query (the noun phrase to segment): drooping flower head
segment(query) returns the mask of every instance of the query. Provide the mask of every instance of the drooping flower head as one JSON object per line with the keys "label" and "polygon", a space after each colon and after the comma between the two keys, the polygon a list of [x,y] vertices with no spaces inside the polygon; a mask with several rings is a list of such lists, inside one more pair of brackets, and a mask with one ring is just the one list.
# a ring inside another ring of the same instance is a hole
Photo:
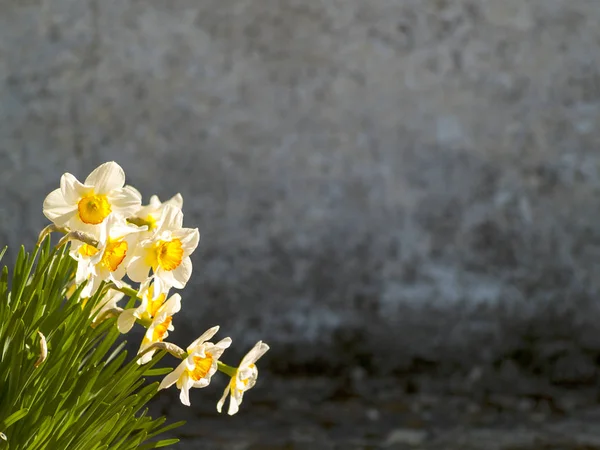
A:
{"label": "drooping flower head", "polygon": [[165,292],[170,287],[181,289],[185,286],[191,275],[192,263],[189,256],[197,247],[199,240],[199,233],[198,229],[183,228],[183,214],[180,209],[172,205],[166,205],[160,221],[157,225],[153,236],[140,242],[126,272],[131,280],[142,283],[147,279],[151,270],[154,281],[154,294]]}
{"label": "drooping flower head", "polygon": [[[174,330],[172,323],[172,316],[181,310],[181,298],[179,294],[174,294],[157,310],[155,315],[143,338],[138,354],[143,352],[154,343],[162,342],[170,334],[167,332]],[[150,361],[156,350],[152,349],[141,356],[138,360],[138,364],[145,364]]]}
{"label": "drooping flower head", "polygon": [[258,375],[258,370],[255,363],[261,357],[269,350],[269,346],[261,341],[258,341],[255,345],[244,357],[234,375],[230,381],[217,405],[218,412],[221,412],[226,399],[231,394],[228,412],[229,416],[237,413],[242,402],[244,393],[255,385]]}
{"label": "drooping flower head", "polygon": [[189,391],[192,387],[201,388],[208,386],[212,377],[217,370],[217,362],[223,353],[231,344],[231,340],[228,336],[215,344],[207,341],[213,337],[217,332],[220,327],[216,326],[207,331],[188,346],[187,351],[188,356],[180,363],[178,367],[165,377],[159,386],[159,390],[164,389],[176,384],[177,388],[181,390],[180,395],[181,402],[185,405],[190,406]]}
{"label": "drooping flower head", "polygon": [[141,206],[141,195],[137,190],[129,186],[125,186],[125,175],[123,170],[116,162],[108,162],[101,165],[89,174],[84,183],[79,182],[71,173],[65,173],[61,178],[60,187],[49,194],[44,201],[43,208],[43,214],[58,227],[66,227],[74,231],[83,231],[89,233],[94,233],[98,231],[98,225],[102,224],[112,213],[120,214],[125,217],[132,216]]}

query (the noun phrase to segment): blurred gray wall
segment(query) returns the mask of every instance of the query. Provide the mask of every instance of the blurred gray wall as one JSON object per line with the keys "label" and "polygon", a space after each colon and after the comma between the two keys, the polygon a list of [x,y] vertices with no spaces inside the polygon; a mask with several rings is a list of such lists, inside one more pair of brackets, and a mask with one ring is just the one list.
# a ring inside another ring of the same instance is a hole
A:
{"label": "blurred gray wall", "polygon": [[591,0],[0,0],[0,244],[30,244],[45,223],[40,204],[66,170],[83,179],[98,163],[116,159],[143,196],[184,194],[186,225],[200,228],[202,236],[192,281],[184,293],[184,316],[178,321],[182,341],[219,322],[225,334],[246,345],[264,337],[283,358],[273,361],[280,369],[354,363],[367,367],[404,366],[420,361],[488,362],[528,339],[566,340],[592,352],[600,349],[596,324],[600,261],[599,202],[600,136],[600,1]]}

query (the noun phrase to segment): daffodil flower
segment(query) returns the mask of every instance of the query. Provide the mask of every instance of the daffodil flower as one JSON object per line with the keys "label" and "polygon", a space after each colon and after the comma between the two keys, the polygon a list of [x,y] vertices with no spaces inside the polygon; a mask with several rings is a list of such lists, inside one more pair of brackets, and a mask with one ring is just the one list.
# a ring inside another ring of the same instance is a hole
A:
{"label": "daffodil flower", "polygon": [[141,206],[141,195],[137,190],[129,186],[125,186],[125,175],[123,170],[116,162],[108,162],[101,165],[91,172],[82,184],[71,173],[65,173],[61,178],[60,187],[49,194],[43,202],[43,214],[58,227],[66,227],[71,230],[92,233],[96,232],[99,224],[103,223],[113,212],[127,217],[133,215]]}
{"label": "daffodil flower", "polygon": [[137,211],[133,217],[128,218],[129,221],[138,225],[148,225],[148,233],[152,233],[156,228],[162,217],[166,206],[169,205],[173,206],[180,210],[183,208],[183,197],[178,193],[167,201],[161,202],[158,196],[154,195],[150,197],[149,204],[143,206]]}
{"label": "daffodil flower", "polygon": [[180,209],[172,205],[166,205],[162,216],[156,227],[154,235],[150,238],[140,242],[128,267],[127,274],[131,280],[142,283],[147,279],[151,269],[153,273],[155,295],[160,292],[164,292],[170,287],[181,289],[185,286],[191,275],[192,263],[189,256],[197,247],[199,240],[199,229],[182,228],[183,220],[183,214]]}
{"label": "daffodil flower", "polygon": [[227,397],[231,394],[229,405],[228,414],[232,415],[238,412],[239,407],[242,403],[244,392],[252,388],[256,383],[258,372],[256,365],[257,360],[269,350],[269,346],[261,341],[258,341],[255,345],[244,357],[236,370],[217,405],[217,410],[220,413]]}
{"label": "daffodil flower", "polygon": [[89,297],[95,293],[102,281],[111,281],[118,287],[122,285],[121,280],[126,273],[128,263],[133,256],[137,241],[137,234],[146,230],[146,227],[138,227],[128,223],[120,216],[112,216],[100,226],[98,247],[79,241],[73,241],[70,254],[78,263],[75,279],[77,286],[83,282],[88,281],[81,293],[81,297]]}
{"label": "daffodil flower", "polygon": [[170,373],[163,379],[158,389],[165,389],[175,384],[180,391],[180,401],[185,405],[190,406],[189,391],[192,387],[197,388],[202,388],[208,386],[212,377],[217,370],[217,363],[222,354],[231,344],[231,340],[228,336],[215,344],[207,341],[213,337],[217,332],[220,327],[216,326],[207,331],[187,347],[187,357]]}
{"label": "daffodil flower", "polygon": [[[162,342],[168,336],[168,332],[173,330],[172,317],[175,313],[179,312],[181,308],[181,298],[179,294],[174,294],[158,309],[151,323],[147,329],[142,341],[138,354],[142,353],[154,343]],[[145,364],[151,360],[155,350],[153,349],[144,353],[138,360],[138,364]]]}
{"label": "daffodil flower", "polygon": [[157,293],[159,295],[155,295],[154,290],[154,284],[152,279],[150,279],[141,285],[138,296],[141,298],[141,304],[137,307],[124,310],[120,315],[118,321],[118,328],[121,333],[127,333],[133,326],[138,319],[142,321],[149,322],[157,315],[161,306],[165,303],[167,292]]}

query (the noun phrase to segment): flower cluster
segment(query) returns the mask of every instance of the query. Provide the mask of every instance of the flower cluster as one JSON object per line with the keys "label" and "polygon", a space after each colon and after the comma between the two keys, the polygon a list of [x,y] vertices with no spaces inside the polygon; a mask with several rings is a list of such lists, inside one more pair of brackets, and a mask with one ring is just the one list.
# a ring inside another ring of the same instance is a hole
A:
{"label": "flower cluster", "polygon": [[[190,256],[199,244],[199,229],[183,227],[182,196],[178,194],[163,203],[154,194],[147,205],[142,205],[142,197],[139,191],[125,184],[124,170],[116,162],[106,162],[90,173],[83,183],[69,173],[65,173],[60,180],[60,187],[49,194],[43,203],[43,213],[53,223],[42,232],[40,239],[50,231],[59,231],[65,234],[59,245],[70,242],[70,256],[78,262],[71,292],[80,287],[80,298],[85,301],[100,291],[101,300],[93,312],[93,326],[110,317],[116,317],[119,332],[126,333],[137,323],[147,328],[138,352],[138,364],[146,364],[157,350],[166,350],[182,360],[178,367],[166,376],[158,389],[168,388],[175,383],[180,390],[181,402],[190,406],[189,391],[192,387],[201,388],[207,386],[215,372],[220,371],[230,376],[231,380],[217,408],[220,413],[226,397],[231,394],[228,414],[236,414],[242,401],[243,393],[255,385],[257,374],[255,363],[270,347],[259,341],[242,360],[238,368],[231,367],[218,360],[231,343],[231,338],[225,338],[216,343],[208,341],[218,332],[218,326],[209,329],[184,350],[165,340],[173,329],[172,318],[181,308],[181,297],[177,292],[169,296],[170,289],[183,289],[191,277],[192,265]],[[117,304],[126,294],[137,299],[135,307],[124,309]],[[125,277],[138,284],[137,288],[124,281]]]}

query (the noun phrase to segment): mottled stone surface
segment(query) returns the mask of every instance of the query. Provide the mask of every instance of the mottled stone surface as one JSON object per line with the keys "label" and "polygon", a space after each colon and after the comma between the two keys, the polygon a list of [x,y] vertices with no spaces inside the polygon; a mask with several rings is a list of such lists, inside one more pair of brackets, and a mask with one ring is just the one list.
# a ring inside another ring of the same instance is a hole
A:
{"label": "mottled stone surface", "polygon": [[600,281],[599,189],[600,185],[600,6],[597,0],[259,0],[52,0],[1,0],[0,13],[0,244],[31,243],[44,223],[40,203],[66,170],[82,178],[100,162],[115,159],[126,169],[128,180],[145,194],[168,197],[180,190],[185,197],[186,226],[199,226],[202,236],[193,279],[184,294],[184,312],[175,337],[183,342],[216,322],[242,347],[262,337],[274,346],[267,364],[279,371],[361,365],[367,370],[410,370],[440,363],[463,367],[508,359],[530,371],[543,370],[562,381],[593,376],[600,347],[596,298]]}
{"label": "mottled stone surface", "polygon": [[[173,449],[248,450],[328,450],[341,449],[364,450],[384,449],[401,450],[600,450],[600,412],[593,391],[566,392],[537,386],[537,396],[505,393],[487,394],[478,389],[460,392],[457,388],[472,389],[468,379],[456,380],[454,388],[444,384],[429,387],[429,392],[408,393],[398,388],[398,379],[366,380],[342,391],[330,377],[306,379],[290,377],[285,379],[268,378],[269,386],[263,385],[248,395],[246,409],[234,417],[218,416],[211,402],[200,402],[192,410],[181,408],[174,399],[165,394],[155,406],[156,411],[166,413],[172,420],[185,418],[189,421],[187,426],[172,433],[183,439]],[[426,378],[415,377],[414,381],[428,389]],[[217,392],[205,392],[204,399],[215,396]]]}

